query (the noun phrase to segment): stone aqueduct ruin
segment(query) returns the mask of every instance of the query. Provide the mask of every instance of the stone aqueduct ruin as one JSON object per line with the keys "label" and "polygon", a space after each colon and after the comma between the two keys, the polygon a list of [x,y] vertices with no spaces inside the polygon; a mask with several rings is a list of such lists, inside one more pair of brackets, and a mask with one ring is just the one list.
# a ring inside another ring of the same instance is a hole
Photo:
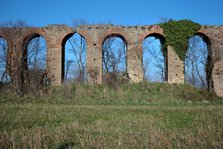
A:
{"label": "stone aqueduct ruin", "polygon": [[[75,33],[78,33],[86,39],[87,47],[87,60],[88,82],[100,84],[102,83],[102,46],[105,39],[111,35],[120,37],[127,43],[127,70],[130,78],[130,82],[139,82],[143,80],[143,71],[141,66],[142,46],[143,41],[146,37],[154,35],[165,39],[165,36],[161,27],[157,25],[151,26],[124,26],[102,25],[97,25],[81,26],[76,28],[72,28],[65,25],[47,25],[49,26],[38,28],[33,27],[21,28],[18,29],[21,30],[20,34],[12,37],[5,32],[6,28],[0,28],[0,37],[7,39],[8,47],[13,50],[13,47],[22,48],[25,39],[30,38],[30,40],[41,35],[45,38],[47,45],[47,61],[46,59],[47,66],[46,70],[48,76],[51,80],[52,84],[59,85],[63,82],[63,59],[64,45],[67,39]],[[208,47],[209,57],[213,62],[213,64],[210,78],[212,83],[211,89],[219,96],[223,97],[223,26],[202,26],[200,30],[196,33],[205,39]],[[184,83],[184,62],[180,60],[178,56],[174,51],[173,47],[167,45],[167,56],[166,60],[167,72],[167,83]]]}

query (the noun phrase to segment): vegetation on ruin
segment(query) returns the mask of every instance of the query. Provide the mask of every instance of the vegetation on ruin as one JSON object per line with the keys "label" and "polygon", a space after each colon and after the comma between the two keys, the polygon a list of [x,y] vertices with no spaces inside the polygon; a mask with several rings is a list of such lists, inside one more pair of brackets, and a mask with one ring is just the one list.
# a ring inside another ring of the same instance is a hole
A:
{"label": "vegetation on ruin", "polygon": [[223,145],[223,130],[222,99],[204,90],[194,88],[188,85],[173,85],[157,83],[150,84],[148,83],[139,83],[137,84],[125,84],[112,88],[101,86],[68,84],[61,87],[55,87],[46,89],[49,95],[43,98],[31,96],[26,96],[19,99],[5,91],[0,94],[0,115],[1,119],[0,128],[0,148],[92,148],[221,148]]}
{"label": "vegetation on ruin", "polygon": [[169,20],[169,21],[159,24],[164,30],[165,37],[166,41],[166,45],[172,46],[177,54],[178,54],[179,58],[184,61],[188,47],[188,39],[194,35],[201,27],[201,25],[190,20],[181,20],[177,21],[173,20]]}

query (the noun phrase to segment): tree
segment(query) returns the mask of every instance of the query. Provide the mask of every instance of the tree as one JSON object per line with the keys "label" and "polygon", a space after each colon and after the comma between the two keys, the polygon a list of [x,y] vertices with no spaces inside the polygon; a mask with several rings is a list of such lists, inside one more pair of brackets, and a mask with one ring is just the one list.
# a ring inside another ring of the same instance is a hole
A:
{"label": "tree", "polygon": [[162,82],[166,80],[166,63],[165,65],[166,57],[166,52],[163,48],[161,44],[160,40],[155,37],[149,37],[145,39],[143,43],[143,57],[140,59],[142,59],[143,67],[144,80],[155,81],[160,81]]}
{"label": "tree", "polygon": [[163,23],[168,22],[173,20],[166,17],[161,17],[160,19],[160,23]]}
{"label": "tree", "polygon": [[[41,66],[40,67],[40,62],[37,55],[40,53],[40,44],[38,41],[38,39],[33,41],[33,45],[34,45],[29,52],[27,48],[29,42],[33,35],[31,35],[22,41],[21,36],[23,33],[24,29],[28,26],[25,21],[24,21],[18,20],[20,21],[11,22],[13,21],[3,23],[0,25],[1,29],[8,38],[9,36],[11,40],[7,42],[7,50],[3,50],[5,51],[1,58],[6,66],[6,74],[10,76],[10,85],[15,93],[19,96],[23,96],[27,92],[31,85],[35,86],[32,79],[36,79],[36,75],[34,78],[34,74],[39,76],[40,79],[41,78],[42,72],[41,74],[39,70]],[[32,66],[28,63],[33,63]],[[38,82],[42,81],[39,79]],[[36,90],[33,91],[36,92]],[[30,65],[30,70],[29,68]]]}
{"label": "tree", "polygon": [[72,26],[74,27],[78,27],[82,26],[89,25],[89,21],[88,23],[85,19],[77,18],[76,19],[72,19]]}
{"label": "tree", "polygon": [[102,55],[103,55],[102,59],[103,65],[103,82],[108,85],[110,84],[119,83],[125,81],[123,77],[127,74],[127,56],[126,54],[127,50],[125,41],[120,38],[116,37],[115,38],[112,34],[111,36],[107,37],[103,44],[103,48]]}
{"label": "tree", "polygon": [[26,89],[25,89],[27,93],[38,94],[40,93],[37,91],[41,91],[44,86],[50,82],[45,82],[48,80],[43,80],[43,78],[46,79],[48,78],[44,78],[46,74],[46,42],[44,38],[41,36],[37,35],[27,41],[26,45],[24,45],[24,51],[27,51],[26,55],[24,55],[24,59],[26,56],[27,60],[24,61],[24,67],[26,68],[25,73],[26,73],[25,84]]}
{"label": "tree", "polygon": [[80,83],[83,83],[86,79],[86,43],[84,38],[78,34],[77,33],[67,40],[68,44],[67,46],[66,44],[66,50],[67,50],[66,54],[65,71],[66,69],[65,79],[68,80],[73,79]]}
{"label": "tree", "polygon": [[38,70],[42,70],[46,69],[46,48],[45,39],[41,36],[33,38],[28,44],[27,47],[28,53],[27,57],[28,63],[28,69],[31,70],[37,71]]}
{"label": "tree", "polygon": [[206,43],[202,40],[202,38],[198,36],[193,36],[195,37],[190,38],[189,43],[189,47],[188,51],[186,55],[185,62],[185,82],[193,85],[197,87],[206,88],[208,87],[206,76],[207,76],[206,69],[208,53],[207,47]]}
{"label": "tree", "polygon": [[10,80],[9,76],[7,72],[7,66],[6,68],[7,64],[6,62],[7,56],[7,48],[8,50],[7,41],[5,39],[1,38],[0,39],[0,80],[1,84],[5,84]]}
{"label": "tree", "polygon": [[[77,33],[74,34],[74,35],[67,40],[65,47],[65,70],[64,79],[68,81],[69,80],[74,79],[76,82],[83,83],[86,81],[86,50],[87,48],[86,41],[84,38],[84,37]],[[84,19],[73,19],[72,22],[73,27],[79,27],[88,24]]]}
{"label": "tree", "polygon": [[75,37],[71,37],[68,41],[72,47],[72,49],[70,49],[70,53],[71,51],[74,55],[76,60],[72,61],[76,63],[76,67],[74,67],[74,72],[76,72],[76,76],[75,78],[77,82],[83,83],[86,79],[86,44],[85,40],[81,35],[77,35],[76,39]]}
{"label": "tree", "polygon": [[6,36],[11,38],[11,41],[7,41],[9,46],[8,46],[6,51],[4,53],[4,57],[0,58],[5,61],[4,62],[6,66],[6,73],[9,74],[9,75],[11,79],[11,85],[16,94],[20,96],[23,94],[24,76],[24,72],[23,62],[22,56],[24,52],[20,48],[20,47],[13,44],[17,42],[16,40],[17,38],[18,40],[22,33],[22,27],[26,27],[27,26],[25,22],[23,21],[18,21],[14,22],[10,21],[12,22],[7,22],[1,23],[0,27]]}

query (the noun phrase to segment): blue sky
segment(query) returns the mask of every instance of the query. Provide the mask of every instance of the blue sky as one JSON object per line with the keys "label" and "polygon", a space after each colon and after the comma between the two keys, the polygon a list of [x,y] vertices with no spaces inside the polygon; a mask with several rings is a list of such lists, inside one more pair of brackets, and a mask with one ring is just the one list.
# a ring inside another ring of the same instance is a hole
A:
{"label": "blue sky", "polygon": [[196,22],[201,24],[214,25],[223,25],[223,0],[0,0],[0,22],[12,20],[26,20],[28,24],[36,26],[44,26],[50,24],[64,24],[71,25],[72,19],[75,18],[81,18],[86,20],[90,23],[106,23],[110,22],[114,24],[123,25],[144,25],[155,24],[160,22],[160,18],[164,17],[178,20],[181,19],[190,19]]}

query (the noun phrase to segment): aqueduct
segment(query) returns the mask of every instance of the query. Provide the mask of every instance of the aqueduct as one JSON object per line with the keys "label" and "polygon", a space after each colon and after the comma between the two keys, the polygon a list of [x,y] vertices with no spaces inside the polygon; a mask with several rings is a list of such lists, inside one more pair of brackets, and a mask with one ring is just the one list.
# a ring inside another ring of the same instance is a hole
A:
{"label": "aqueduct", "polygon": [[[64,25],[47,25],[49,26],[38,28],[33,27],[21,28],[17,28],[20,32],[15,32],[15,35],[8,34],[8,31],[15,28],[0,28],[0,37],[6,39],[8,44],[9,49],[13,49],[18,48],[22,49],[25,39],[30,40],[37,36],[41,36],[45,38],[47,45],[47,57],[46,61],[47,65],[46,69],[48,76],[51,80],[52,84],[57,85],[62,83],[63,65],[62,67],[63,51],[63,45],[67,38],[68,38],[75,33],[78,33],[86,39],[87,47],[87,60],[88,82],[100,84],[102,83],[102,45],[104,40],[111,35],[121,36],[126,42],[128,48],[127,57],[127,68],[130,80],[130,82],[139,82],[143,80],[143,71],[141,66],[142,48],[143,40],[147,37],[155,34],[165,38],[165,36],[161,27],[157,25],[151,26],[124,26],[102,25],[91,25],[74,28]],[[212,82],[212,89],[217,95],[223,97],[223,26],[202,26],[200,30],[196,33],[205,37],[208,47],[209,57],[212,61],[213,66],[212,66],[210,78]],[[167,83],[184,83],[184,63],[175,52],[172,46],[168,45],[167,48],[167,57],[166,61],[167,69]]]}

